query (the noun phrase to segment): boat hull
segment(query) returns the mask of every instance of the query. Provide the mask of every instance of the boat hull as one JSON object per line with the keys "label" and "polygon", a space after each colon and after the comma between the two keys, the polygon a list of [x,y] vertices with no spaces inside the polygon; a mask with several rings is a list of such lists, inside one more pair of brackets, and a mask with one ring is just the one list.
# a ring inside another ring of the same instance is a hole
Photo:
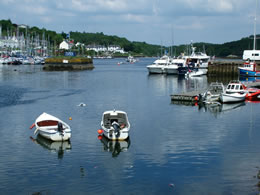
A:
{"label": "boat hull", "polygon": [[127,128],[121,129],[117,135],[115,131],[113,130],[115,129],[110,129],[102,128],[104,131],[103,135],[110,140],[126,140],[129,136],[129,129]]}
{"label": "boat hull", "polygon": [[259,100],[260,100],[260,89],[256,89],[250,88],[248,91],[247,96],[246,94],[246,99],[249,100],[253,101],[256,100],[256,101]]}
{"label": "boat hull", "polygon": [[71,137],[71,132],[70,130],[66,130],[62,132],[60,132],[54,129],[52,130],[43,130],[39,129],[38,131],[38,135],[39,134],[43,137],[50,140],[55,141],[66,141],[70,139]]}
{"label": "boat hull", "polygon": [[[35,125],[36,129],[34,132],[34,134],[39,134],[43,137],[52,141],[65,141],[70,139],[71,137],[71,130],[69,125],[57,118],[51,115],[46,113],[42,113],[35,121],[36,122],[32,125]],[[34,126],[30,127],[33,128],[33,127]]]}
{"label": "boat hull", "polygon": [[188,76],[193,77],[198,77],[203,75],[204,73],[202,71],[198,70],[199,71],[193,71],[188,73]]}
{"label": "boat hull", "polygon": [[103,135],[107,138],[111,140],[123,140],[127,139],[129,135],[130,125],[126,112],[117,110],[109,111],[104,112],[102,118],[101,123],[101,127],[103,131]]}
{"label": "boat hull", "polygon": [[178,72],[178,67],[169,67],[165,68],[165,73],[168,74],[176,74],[177,76]]}
{"label": "boat hull", "polygon": [[147,66],[147,68],[150,74],[160,74],[164,73],[164,67],[162,66],[156,66],[150,65],[152,66]]}
{"label": "boat hull", "polygon": [[240,76],[253,77],[260,77],[260,71],[253,71],[242,68],[239,68],[239,72]]}
{"label": "boat hull", "polygon": [[223,103],[231,103],[245,101],[246,93],[240,94],[242,93],[234,93],[230,94],[224,93],[220,95],[220,101]]}

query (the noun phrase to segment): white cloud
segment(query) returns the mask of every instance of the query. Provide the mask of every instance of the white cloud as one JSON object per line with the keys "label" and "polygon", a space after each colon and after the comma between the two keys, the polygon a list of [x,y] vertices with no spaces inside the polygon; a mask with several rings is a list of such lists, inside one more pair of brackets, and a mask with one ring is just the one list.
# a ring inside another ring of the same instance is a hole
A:
{"label": "white cloud", "polygon": [[51,17],[45,16],[41,17],[40,16],[40,20],[44,23],[51,23],[53,21]]}
{"label": "white cloud", "polygon": [[213,11],[222,13],[226,12],[230,13],[230,12],[234,11],[234,7],[237,2],[238,1],[228,0],[217,0],[219,1],[213,0],[209,0],[207,6],[210,11],[213,10]]}
{"label": "white cloud", "polygon": [[21,8],[23,11],[23,12],[37,15],[42,15],[47,14],[47,10],[48,12],[47,8],[43,7],[42,6],[33,4],[34,5],[22,5]]}
{"label": "white cloud", "polygon": [[146,21],[145,16],[130,14],[125,14],[127,15],[123,15],[123,18],[127,21],[135,22],[140,23],[144,23]]}
{"label": "white cloud", "polygon": [[1,0],[3,4],[10,4],[14,3],[14,0]]}
{"label": "white cloud", "polygon": [[[196,36],[196,40],[202,41],[208,37],[208,41],[214,37],[212,42],[216,42],[229,40],[233,37],[244,37],[240,34],[251,34],[252,29],[248,29],[248,25],[254,23],[249,14],[254,15],[255,1],[233,0],[138,0],[54,0],[0,0],[0,15],[1,19],[11,19],[14,23],[19,23],[42,27],[60,32],[63,30],[70,31],[85,31],[90,28],[94,32],[114,33],[116,35],[120,34],[131,40],[141,40],[146,41],[158,39],[158,34],[171,31],[171,25],[176,30],[176,34],[181,34],[176,42],[182,42],[192,36]],[[221,37],[215,33],[224,27],[231,27],[224,32]],[[235,30],[239,25],[240,29]],[[138,29],[138,34],[134,29]]]}

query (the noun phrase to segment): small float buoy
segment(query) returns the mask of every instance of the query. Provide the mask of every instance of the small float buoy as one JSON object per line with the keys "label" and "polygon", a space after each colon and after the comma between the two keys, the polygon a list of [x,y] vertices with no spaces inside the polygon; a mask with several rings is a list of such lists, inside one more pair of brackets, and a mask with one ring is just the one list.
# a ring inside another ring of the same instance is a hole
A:
{"label": "small float buoy", "polygon": [[81,103],[77,106],[84,107],[87,105],[85,103]]}
{"label": "small float buoy", "polygon": [[101,129],[99,129],[97,130],[98,134],[102,134],[103,132],[103,130]]}
{"label": "small float buoy", "polygon": [[195,101],[198,101],[198,96],[196,96],[194,97]]}
{"label": "small float buoy", "polygon": [[72,117],[69,117],[69,120],[72,120]]}
{"label": "small float buoy", "polygon": [[98,139],[101,140],[102,139],[102,135],[98,135]]}

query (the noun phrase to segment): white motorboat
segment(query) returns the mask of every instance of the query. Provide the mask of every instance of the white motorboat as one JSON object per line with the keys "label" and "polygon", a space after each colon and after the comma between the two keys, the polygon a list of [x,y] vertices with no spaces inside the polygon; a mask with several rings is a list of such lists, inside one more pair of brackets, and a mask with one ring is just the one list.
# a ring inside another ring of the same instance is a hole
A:
{"label": "white motorboat", "polygon": [[187,59],[183,58],[179,57],[180,58],[173,59],[171,60],[171,64],[168,65],[164,67],[165,73],[168,74],[178,74],[178,69],[181,65],[181,67],[184,66],[185,66],[186,60]]}
{"label": "white motorboat", "polygon": [[160,58],[154,61],[152,65],[148,65],[147,68],[150,74],[160,74],[165,73],[165,68],[169,66],[172,62],[171,62],[172,60],[169,56],[165,55]]}
{"label": "white motorboat", "polygon": [[195,52],[196,47],[192,47],[194,46],[190,47],[192,48],[192,53],[189,57],[188,59],[188,63],[194,65],[194,67],[199,69],[199,70],[203,72],[203,74],[207,74],[209,61],[210,61],[210,55],[209,57],[206,53],[200,52]]}
{"label": "white motorboat", "polygon": [[129,55],[127,59],[127,62],[131,63],[135,63],[136,61],[136,60],[133,56]]}
{"label": "white motorboat", "polygon": [[203,75],[205,73],[201,70],[197,69],[195,69],[188,71],[185,75],[185,76],[190,77],[198,77]]}
{"label": "white motorboat", "polygon": [[44,112],[36,119],[34,124],[30,127],[32,129],[35,125],[36,129],[33,134],[37,134],[37,133],[44,137],[53,141],[65,141],[70,139],[71,137],[71,131],[70,126],[61,120],[51,115]]}
{"label": "white motorboat", "polygon": [[200,101],[202,101],[206,103],[217,102],[220,100],[220,95],[225,92],[225,88],[223,84],[223,83],[216,82],[212,82],[206,91],[200,95]]}
{"label": "white motorboat", "polygon": [[103,133],[104,136],[111,140],[123,140],[127,139],[129,135],[130,125],[126,112],[117,110],[113,110],[111,111],[107,111],[103,113],[101,124],[102,131],[98,130],[101,135]]}
{"label": "white motorboat", "polygon": [[220,101],[224,103],[230,103],[244,101],[246,97],[247,93],[246,87],[239,81],[231,81],[228,85],[226,89],[225,88],[225,92],[220,95]]}

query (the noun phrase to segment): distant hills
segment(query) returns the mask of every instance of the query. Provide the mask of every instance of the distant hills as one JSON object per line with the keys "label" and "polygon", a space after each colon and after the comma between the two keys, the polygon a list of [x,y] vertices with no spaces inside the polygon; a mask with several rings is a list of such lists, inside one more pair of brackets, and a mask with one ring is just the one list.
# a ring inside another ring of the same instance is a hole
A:
{"label": "distant hills", "polygon": [[[143,42],[130,41],[125,38],[120,37],[116,36],[106,35],[101,32],[99,33],[75,32],[69,32],[70,39],[74,39],[74,43],[80,42],[86,45],[101,45],[105,46],[112,45],[118,45],[122,47],[125,51],[129,52],[133,55],[148,56],[158,56],[162,54],[166,50],[171,54],[176,56],[184,52],[188,52],[189,50],[187,45],[180,45],[171,47],[167,47],[158,45],[150,44]],[[44,28],[40,29],[37,27],[30,27],[26,25],[18,25],[11,22],[11,20],[0,20],[0,25],[2,29],[2,36],[11,36],[15,35],[32,36],[37,36],[48,41],[52,45],[57,45],[62,42],[62,40],[67,38],[67,34],[63,32],[59,33],[45,29]],[[195,51],[206,51],[207,54],[211,56],[222,57],[226,57],[230,55],[235,56],[241,58],[244,50],[248,49],[252,49],[253,45],[253,35],[236,41],[228,42],[223,44],[199,43],[192,43],[198,49]],[[259,44],[259,40],[257,40],[257,45]]]}

